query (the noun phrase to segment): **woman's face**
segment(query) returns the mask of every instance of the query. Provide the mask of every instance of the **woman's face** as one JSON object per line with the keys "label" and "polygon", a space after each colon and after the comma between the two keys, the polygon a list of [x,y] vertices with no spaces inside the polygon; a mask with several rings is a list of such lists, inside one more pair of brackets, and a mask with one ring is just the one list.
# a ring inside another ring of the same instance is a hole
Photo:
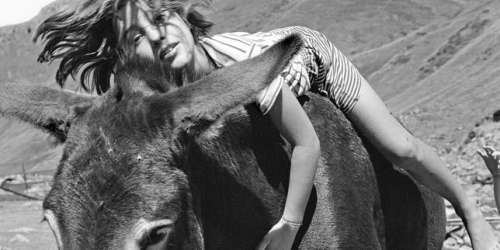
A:
{"label": "woman's face", "polygon": [[[193,59],[195,43],[193,36],[187,22],[183,19],[179,13],[183,13],[182,6],[161,10],[155,10],[146,5],[142,0],[136,1],[126,1],[125,5],[118,10],[116,21],[117,32],[120,38],[120,43],[127,41],[133,43],[136,55],[153,60],[160,60],[165,64],[173,69],[179,69],[188,65]],[[156,4],[161,4],[162,0],[158,0]]]}

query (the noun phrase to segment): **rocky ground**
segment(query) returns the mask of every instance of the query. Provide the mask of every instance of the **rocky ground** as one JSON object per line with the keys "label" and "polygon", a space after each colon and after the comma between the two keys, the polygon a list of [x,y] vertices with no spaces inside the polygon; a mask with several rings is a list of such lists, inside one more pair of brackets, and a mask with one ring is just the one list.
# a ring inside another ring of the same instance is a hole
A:
{"label": "rocky ground", "polygon": [[52,233],[48,227],[47,223],[41,222],[42,218],[42,206],[40,201],[0,201],[0,210],[2,214],[0,218],[0,225],[3,225],[0,229],[0,250],[22,250],[45,249],[57,249]]}
{"label": "rocky ground", "polygon": [[[493,181],[489,171],[485,166],[477,151],[483,145],[488,145],[500,149],[500,121],[498,121],[500,111],[496,111],[495,120],[493,115],[485,117],[476,123],[473,129],[465,133],[463,140],[459,145],[450,145],[440,150],[441,157],[445,160],[453,174],[457,176],[461,182],[467,193],[475,199],[480,207],[482,212],[500,236],[500,219],[493,195]],[[465,231],[463,225],[457,220],[457,216],[449,203],[447,203],[447,212],[448,220],[447,233],[447,238],[444,244],[443,249],[449,250],[454,249],[471,249],[470,244],[470,240]]]}

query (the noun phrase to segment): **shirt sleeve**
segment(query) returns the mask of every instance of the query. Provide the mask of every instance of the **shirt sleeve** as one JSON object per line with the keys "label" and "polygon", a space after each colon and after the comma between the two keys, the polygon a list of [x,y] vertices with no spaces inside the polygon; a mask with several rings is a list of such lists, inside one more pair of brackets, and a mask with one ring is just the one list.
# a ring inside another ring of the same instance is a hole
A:
{"label": "shirt sleeve", "polygon": [[[273,82],[257,96],[257,102],[261,111],[265,114],[267,114],[274,103],[284,84],[288,85],[293,93],[297,96],[302,95],[311,88],[311,84],[310,77],[318,72],[315,61],[313,59],[313,52],[309,46],[304,45],[290,61],[289,63]],[[278,29],[267,32],[255,33],[253,36],[256,42],[263,41],[267,42],[260,48],[264,51],[280,40],[291,34],[297,33],[304,39],[301,32],[297,32],[293,27],[288,27],[286,28]]]}
{"label": "shirt sleeve", "polygon": [[304,46],[292,60],[282,73],[259,97],[258,102],[261,108],[264,113],[268,112],[273,103],[276,98],[281,86],[285,83],[289,85],[292,91],[296,96],[300,96],[312,88],[329,97],[333,103],[345,113],[350,112],[358,100],[362,77],[356,68],[348,58],[328,40],[324,34],[306,27],[298,26],[284,28],[270,31],[266,35],[267,37],[271,36],[283,38],[293,33],[300,35],[304,42]]}
{"label": "shirt sleeve", "polygon": [[345,113],[349,113],[354,107],[359,98],[360,89],[363,77],[362,76],[352,62],[338,49],[330,42],[326,40],[331,48],[329,53],[324,58],[325,61],[324,66],[325,70],[323,84],[317,89],[323,94],[328,96],[335,105]]}
{"label": "shirt sleeve", "polygon": [[303,46],[285,68],[269,86],[258,94],[256,101],[264,115],[270,110],[280,92],[283,85],[287,84],[295,95],[299,96],[312,89],[327,96],[345,113],[351,111],[357,101],[362,77],[352,63],[320,32],[301,26],[293,26],[272,30],[267,32],[249,33],[240,32],[220,34],[203,39],[203,44],[216,63],[220,66],[227,66],[233,63],[257,56],[279,41],[292,34],[298,34],[303,40]]}
{"label": "shirt sleeve", "polygon": [[289,63],[285,68],[273,81],[269,86],[259,93],[256,99],[260,109],[264,114],[267,114],[272,106],[273,106],[276,99],[280,92],[282,87],[286,84],[296,96],[300,96],[310,89],[310,85],[309,74],[306,68],[300,50],[299,53],[293,57]]}

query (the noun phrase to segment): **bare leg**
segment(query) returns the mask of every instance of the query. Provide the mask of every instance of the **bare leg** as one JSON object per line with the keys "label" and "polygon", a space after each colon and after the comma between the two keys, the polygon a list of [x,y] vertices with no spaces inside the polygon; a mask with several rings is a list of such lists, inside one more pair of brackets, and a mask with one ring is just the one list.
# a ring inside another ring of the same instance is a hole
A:
{"label": "bare leg", "polygon": [[481,212],[472,200],[467,196],[462,188],[453,175],[448,170],[432,148],[412,135],[405,129],[401,125],[390,113],[385,105],[367,82],[363,78],[359,99],[355,107],[348,115],[349,117],[369,140],[382,151],[385,156],[395,164],[409,172],[416,180],[439,194],[448,200],[454,207],[458,214],[464,221],[468,230],[474,249],[485,250],[489,250],[493,248],[496,242],[496,238],[491,227],[485,220]]}

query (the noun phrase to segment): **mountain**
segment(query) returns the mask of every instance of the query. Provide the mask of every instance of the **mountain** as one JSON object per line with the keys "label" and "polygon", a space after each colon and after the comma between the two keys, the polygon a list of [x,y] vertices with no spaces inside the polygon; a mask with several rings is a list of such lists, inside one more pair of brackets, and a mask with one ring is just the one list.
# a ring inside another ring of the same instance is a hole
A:
{"label": "mountain", "polygon": [[[289,25],[303,25],[323,32],[354,62],[396,115],[400,117],[415,133],[436,146],[442,146],[462,139],[464,132],[473,127],[475,121],[494,111],[500,97],[500,85],[496,83],[500,74],[499,60],[500,8],[498,1],[474,0],[349,0],[213,0],[213,7],[203,11],[216,23],[212,33],[236,31],[256,32]],[[32,43],[32,33],[41,21],[58,10],[75,8],[82,1],[58,0],[43,9],[37,17],[25,23],[0,28],[0,88],[2,82],[24,82],[56,86],[54,79],[57,62],[50,65],[36,63],[36,59],[42,45]],[[19,173],[23,163],[29,171],[49,171],[55,169],[62,147],[56,147],[51,137],[26,125],[0,118],[0,175]]]}
{"label": "mountain", "polygon": [[392,111],[400,115],[407,126],[419,136],[428,139],[433,145],[444,146],[461,141],[466,133],[482,118],[491,114],[500,107],[500,1],[481,1],[450,19],[431,23],[383,46],[355,55],[354,60],[383,98]]}

